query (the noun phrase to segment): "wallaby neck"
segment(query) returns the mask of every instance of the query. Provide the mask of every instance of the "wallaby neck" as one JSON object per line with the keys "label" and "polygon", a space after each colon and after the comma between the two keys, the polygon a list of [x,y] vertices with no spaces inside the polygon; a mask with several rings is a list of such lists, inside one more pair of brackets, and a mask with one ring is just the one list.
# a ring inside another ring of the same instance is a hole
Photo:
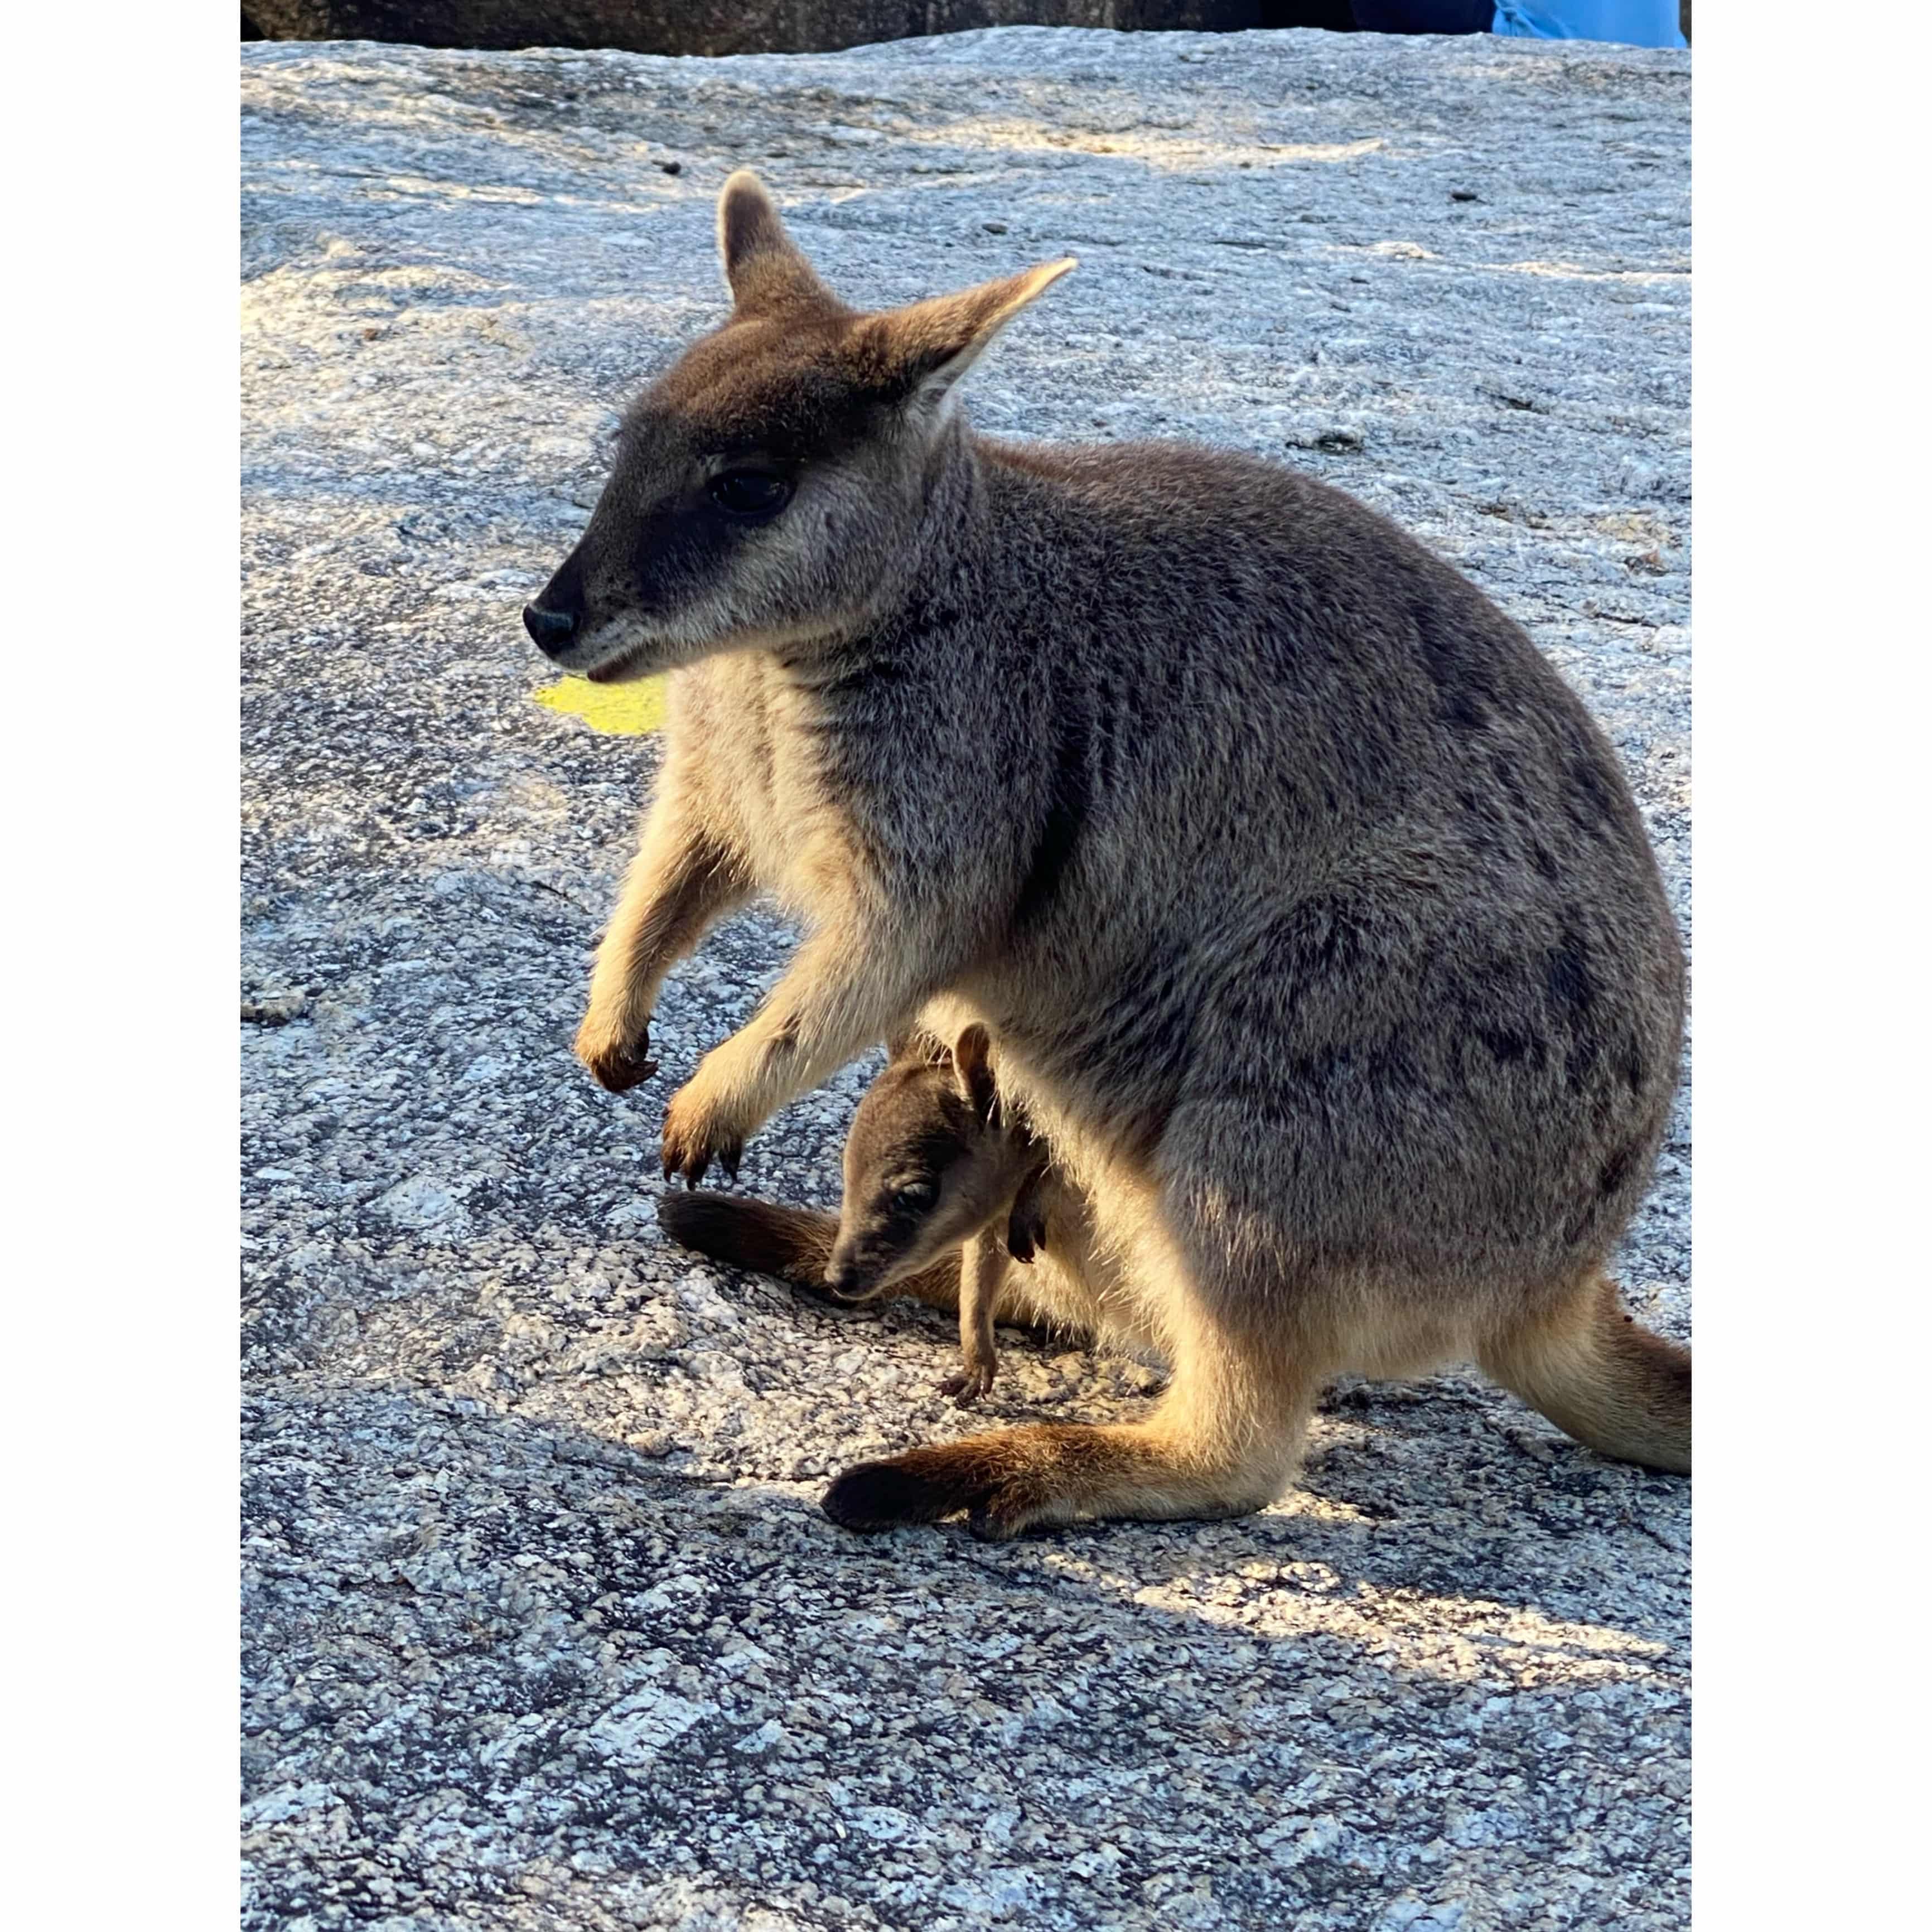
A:
{"label": "wallaby neck", "polygon": [[937,434],[925,469],[922,514],[913,541],[880,562],[875,592],[863,608],[812,640],[790,641],[772,653],[788,674],[814,684],[861,676],[869,662],[898,656],[908,630],[924,628],[919,614],[936,602],[959,602],[965,586],[986,588],[998,556],[997,531],[988,475],[990,454],[958,410],[952,411]]}

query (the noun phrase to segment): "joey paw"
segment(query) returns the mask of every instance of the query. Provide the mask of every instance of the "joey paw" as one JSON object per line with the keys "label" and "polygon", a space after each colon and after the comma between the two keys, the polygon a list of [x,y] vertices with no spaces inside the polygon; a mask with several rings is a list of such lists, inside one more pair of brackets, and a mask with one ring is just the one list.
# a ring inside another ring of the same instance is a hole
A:
{"label": "joey paw", "polygon": [[1028,1265],[1046,1246],[1046,1216],[1036,1188],[1030,1187],[1024,1190],[1011,1210],[1006,1234],[1006,1248],[1012,1261]]}
{"label": "joey paw", "polygon": [[940,1394],[952,1399],[959,1408],[971,1407],[992,1388],[996,1376],[995,1366],[989,1364],[976,1367],[970,1366],[943,1379],[938,1386]]}

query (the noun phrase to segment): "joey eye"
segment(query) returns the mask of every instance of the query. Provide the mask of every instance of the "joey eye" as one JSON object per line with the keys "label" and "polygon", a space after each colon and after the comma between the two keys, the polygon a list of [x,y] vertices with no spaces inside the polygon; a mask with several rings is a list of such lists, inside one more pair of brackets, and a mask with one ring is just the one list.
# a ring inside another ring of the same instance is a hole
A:
{"label": "joey eye", "polygon": [[904,1186],[895,1190],[890,1198],[894,1209],[908,1213],[923,1212],[936,1201],[938,1190],[930,1180],[922,1180]]}
{"label": "joey eye", "polygon": [[724,471],[712,478],[707,488],[712,502],[732,517],[748,520],[762,520],[776,515],[790,500],[793,488],[787,479],[766,470],[746,469]]}

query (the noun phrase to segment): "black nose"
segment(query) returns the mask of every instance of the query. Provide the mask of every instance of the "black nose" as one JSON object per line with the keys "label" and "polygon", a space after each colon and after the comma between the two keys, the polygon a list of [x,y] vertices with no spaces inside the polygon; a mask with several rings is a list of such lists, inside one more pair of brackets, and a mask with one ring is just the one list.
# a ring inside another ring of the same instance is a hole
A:
{"label": "black nose", "polygon": [[534,603],[525,606],[523,619],[529,634],[540,648],[554,655],[568,645],[576,632],[579,620],[576,613],[545,609]]}

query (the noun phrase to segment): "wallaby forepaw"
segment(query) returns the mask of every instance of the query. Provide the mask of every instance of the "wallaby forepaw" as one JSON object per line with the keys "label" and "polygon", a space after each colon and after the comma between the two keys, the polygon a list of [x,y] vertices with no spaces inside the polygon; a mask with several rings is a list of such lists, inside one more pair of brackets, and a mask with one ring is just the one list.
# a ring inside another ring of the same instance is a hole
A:
{"label": "wallaby forepaw", "polygon": [[667,1181],[680,1176],[694,1188],[715,1160],[730,1180],[736,1180],[742,1151],[743,1136],[719,1119],[699,1092],[694,1092],[694,1083],[679,1090],[668,1108],[661,1142],[662,1173]]}
{"label": "wallaby forepaw", "polygon": [[1038,1190],[1030,1187],[1024,1191],[1010,1212],[1006,1238],[1006,1247],[1010,1257],[1016,1263],[1029,1265],[1046,1247],[1046,1216]]}
{"label": "wallaby forepaw", "polygon": [[647,1024],[634,1040],[614,1039],[600,1030],[593,1031],[587,1020],[577,1035],[574,1049],[579,1059],[605,1090],[615,1093],[626,1091],[650,1078],[657,1070],[658,1063],[648,1057],[649,1031]]}

